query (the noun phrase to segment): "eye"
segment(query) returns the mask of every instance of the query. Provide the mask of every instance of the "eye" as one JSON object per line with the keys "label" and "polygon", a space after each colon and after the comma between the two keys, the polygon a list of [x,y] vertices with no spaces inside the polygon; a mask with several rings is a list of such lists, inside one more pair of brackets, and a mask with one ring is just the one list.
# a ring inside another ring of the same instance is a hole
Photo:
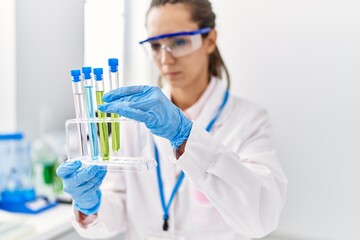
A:
{"label": "eye", "polygon": [[161,48],[161,44],[156,42],[152,42],[154,43],[150,43],[151,49],[154,51],[159,51]]}
{"label": "eye", "polygon": [[176,43],[174,45],[178,46],[182,46],[186,44],[186,40],[184,39],[176,39],[174,43]]}
{"label": "eye", "polygon": [[187,45],[188,41],[187,40],[182,38],[177,38],[179,39],[174,39],[173,46],[175,47],[179,47]]}

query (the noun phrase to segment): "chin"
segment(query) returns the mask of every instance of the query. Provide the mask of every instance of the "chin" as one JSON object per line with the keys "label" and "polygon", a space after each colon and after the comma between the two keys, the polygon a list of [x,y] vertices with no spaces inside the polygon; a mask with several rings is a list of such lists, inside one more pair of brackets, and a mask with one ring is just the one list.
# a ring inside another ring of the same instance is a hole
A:
{"label": "chin", "polygon": [[186,86],[185,81],[182,79],[167,79],[168,82],[171,87],[176,88],[181,88]]}
{"label": "chin", "polygon": [[185,79],[180,76],[176,76],[172,77],[166,76],[165,78],[168,83],[172,86],[178,86],[183,85],[186,81]]}

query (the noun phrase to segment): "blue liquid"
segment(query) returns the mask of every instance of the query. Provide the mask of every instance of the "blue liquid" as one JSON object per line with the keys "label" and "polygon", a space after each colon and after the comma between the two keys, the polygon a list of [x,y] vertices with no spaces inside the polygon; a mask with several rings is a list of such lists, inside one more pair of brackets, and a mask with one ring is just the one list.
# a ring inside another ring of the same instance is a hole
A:
{"label": "blue liquid", "polygon": [[[96,123],[89,123],[89,138],[90,144],[91,158],[94,160],[98,159],[99,153],[99,148],[97,134],[97,128]],[[85,91],[85,98],[87,110],[87,116],[90,120],[91,119],[95,118],[95,113],[94,109],[93,102],[92,86],[86,86],[84,87]]]}

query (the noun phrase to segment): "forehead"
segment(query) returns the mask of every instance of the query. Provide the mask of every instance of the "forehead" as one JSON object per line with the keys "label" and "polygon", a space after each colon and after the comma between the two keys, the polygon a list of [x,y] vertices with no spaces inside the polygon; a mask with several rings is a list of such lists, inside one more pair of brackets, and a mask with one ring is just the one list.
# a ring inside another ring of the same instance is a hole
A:
{"label": "forehead", "polygon": [[198,29],[198,24],[192,21],[191,16],[191,11],[190,7],[184,4],[176,3],[178,4],[166,4],[161,6],[155,7],[150,10],[148,14],[146,24],[148,32],[149,37],[155,36],[163,34],[171,33],[183,31],[189,31]]}

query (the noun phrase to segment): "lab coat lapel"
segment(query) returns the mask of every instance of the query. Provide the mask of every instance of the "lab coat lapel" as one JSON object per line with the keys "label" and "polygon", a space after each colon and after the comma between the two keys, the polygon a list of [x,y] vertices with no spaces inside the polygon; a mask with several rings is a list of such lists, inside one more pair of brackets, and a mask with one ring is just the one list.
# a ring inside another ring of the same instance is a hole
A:
{"label": "lab coat lapel", "polygon": [[[226,89],[226,87],[223,82],[219,80],[214,77],[212,78],[215,78],[216,84],[215,88],[213,92],[207,101],[207,102],[204,106],[197,119],[195,120],[196,124],[204,128],[205,129],[209,123],[218,111],[221,104],[222,104],[224,96]],[[165,85],[162,90],[165,95],[170,99],[171,99],[170,92],[170,87],[167,85]],[[218,126],[221,122],[221,118],[215,122],[215,123],[214,127]]]}
{"label": "lab coat lapel", "polygon": [[[214,90],[204,106],[204,107],[196,121],[195,121],[198,126],[200,126],[205,129],[209,123],[214,117],[217,113],[223,101],[224,95],[226,90],[226,86],[220,81],[216,78],[216,85]],[[220,123],[219,118],[215,123],[214,127],[215,127]]]}

